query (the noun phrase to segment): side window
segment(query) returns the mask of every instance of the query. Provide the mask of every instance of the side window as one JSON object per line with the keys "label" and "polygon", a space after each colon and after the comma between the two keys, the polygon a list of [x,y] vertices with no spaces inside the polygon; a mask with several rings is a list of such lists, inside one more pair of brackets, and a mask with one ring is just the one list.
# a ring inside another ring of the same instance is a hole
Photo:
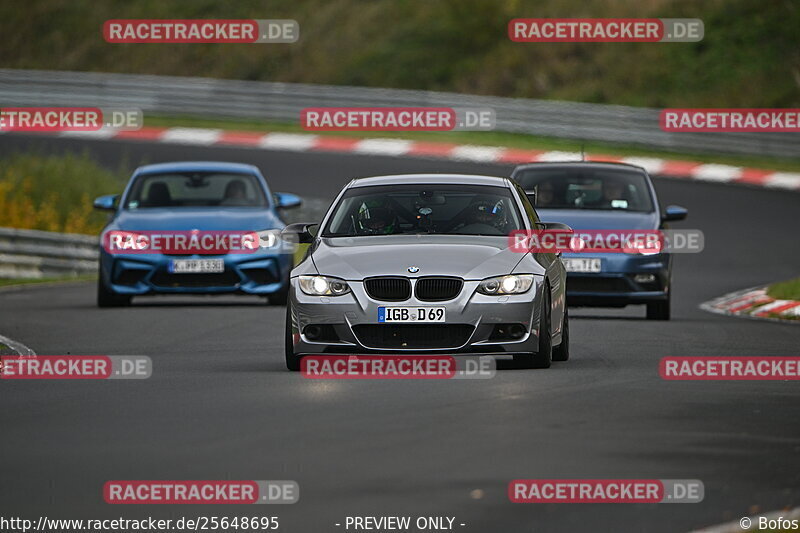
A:
{"label": "side window", "polygon": [[536,229],[537,225],[540,221],[539,217],[524,191],[517,183],[514,183],[515,189],[521,200],[524,210],[530,221],[530,224],[533,229]]}

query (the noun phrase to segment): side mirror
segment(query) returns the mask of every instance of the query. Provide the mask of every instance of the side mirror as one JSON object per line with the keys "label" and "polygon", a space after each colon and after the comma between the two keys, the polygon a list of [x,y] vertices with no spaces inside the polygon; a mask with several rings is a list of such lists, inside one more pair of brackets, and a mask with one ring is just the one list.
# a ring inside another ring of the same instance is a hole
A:
{"label": "side mirror", "polygon": [[553,230],[559,230],[567,232],[573,232],[573,229],[568,225],[563,223],[555,222],[541,222],[542,229],[550,231]]}
{"label": "side mirror", "polygon": [[285,227],[281,233],[282,238],[288,241],[292,241],[296,240],[299,244],[306,244],[314,242],[314,236],[309,229],[319,224],[315,223],[294,223]]}
{"label": "side mirror", "polygon": [[684,220],[688,214],[688,210],[680,206],[674,205],[669,205],[664,211],[661,218],[662,222],[673,221],[677,221]]}
{"label": "side mirror", "polygon": [[114,211],[116,208],[116,203],[118,199],[119,195],[105,195],[95,199],[93,203],[93,207],[99,210]]}
{"label": "side mirror", "polygon": [[294,194],[277,192],[273,194],[273,198],[277,208],[294,208],[300,206],[302,203],[302,199],[298,196]]}
{"label": "side mirror", "polygon": [[[555,222],[540,222],[539,224],[544,231],[552,231],[569,234],[573,234],[573,229],[568,225],[563,223]],[[563,251],[559,250],[554,253],[558,257],[562,257],[562,252]]]}

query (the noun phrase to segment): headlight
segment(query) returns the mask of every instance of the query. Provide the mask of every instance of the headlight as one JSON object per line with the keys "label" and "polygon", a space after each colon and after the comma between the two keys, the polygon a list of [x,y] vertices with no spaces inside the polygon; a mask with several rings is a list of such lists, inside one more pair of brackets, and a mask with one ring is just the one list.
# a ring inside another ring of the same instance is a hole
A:
{"label": "headlight", "polygon": [[477,291],[482,294],[489,295],[522,294],[526,292],[531,288],[533,281],[533,275],[527,274],[510,275],[488,278],[480,282]]}
{"label": "headlight", "polygon": [[300,288],[305,294],[315,296],[331,295],[336,296],[348,293],[350,289],[347,283],[341,279],[324,276],[299,276],[299,282]]}
{"label": "headlight", "polygon": [[280,239],[280,230],[265,230],[256,232],[259,238],[259,248],[272,248],[276,247],[279,243]]}

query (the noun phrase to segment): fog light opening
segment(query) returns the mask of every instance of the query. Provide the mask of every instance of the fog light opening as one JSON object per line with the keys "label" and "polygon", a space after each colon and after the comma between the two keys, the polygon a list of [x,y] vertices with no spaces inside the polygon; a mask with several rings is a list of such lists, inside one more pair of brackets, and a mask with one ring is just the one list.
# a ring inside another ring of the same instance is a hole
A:
{"label": "fog light opening", "polygon": [[320,338],[322,332],[322,328],[317,325],[309,325],[304,328],[304,333],[307,338],[312,340],[316,340]]}
{"label": "fog light opening", "polygon": [[489,340],[518,340],[525,336],[527,330],[524,324],[516,323],[512,323],[510,324],[496,324],[490,336]]}
{"label": "fog light opening", "polygon": [[653,274],[636,274],[634,277],[634,281],[637,283],[651,283],[655,281],[657,277]]}
{"label": "fog light opening", "polygon": [[522,338],[525,334],[525,327],[521,324],[512,324],[508,326],[508,332],[509,336],[513,339],[517,339]]}
{"label": "fog light opening", "polygon": [[328,342],[332,343],[341,342],[333,324],[309,324],[304,327],[303,332],[307,340],[315,342]]}

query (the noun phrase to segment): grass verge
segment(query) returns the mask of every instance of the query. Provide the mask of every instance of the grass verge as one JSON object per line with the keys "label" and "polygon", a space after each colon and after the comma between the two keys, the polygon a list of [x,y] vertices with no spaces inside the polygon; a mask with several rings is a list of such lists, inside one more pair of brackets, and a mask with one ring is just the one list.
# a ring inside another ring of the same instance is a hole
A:
{"label": "grass verge", "polygon": [[85,274],[85,275],[62,277],[24,278],[26,279],[14,279],[0,278],[0,287],[37,284],[46,283],[73,282],[78,281],[93,281],[97,279],[97,274]]}
{"label": "grass verge", "polygon": [[790,300],[800,300],[800,277],[794,279],[772,284],[767,289],[767,295],[775,299]]}

